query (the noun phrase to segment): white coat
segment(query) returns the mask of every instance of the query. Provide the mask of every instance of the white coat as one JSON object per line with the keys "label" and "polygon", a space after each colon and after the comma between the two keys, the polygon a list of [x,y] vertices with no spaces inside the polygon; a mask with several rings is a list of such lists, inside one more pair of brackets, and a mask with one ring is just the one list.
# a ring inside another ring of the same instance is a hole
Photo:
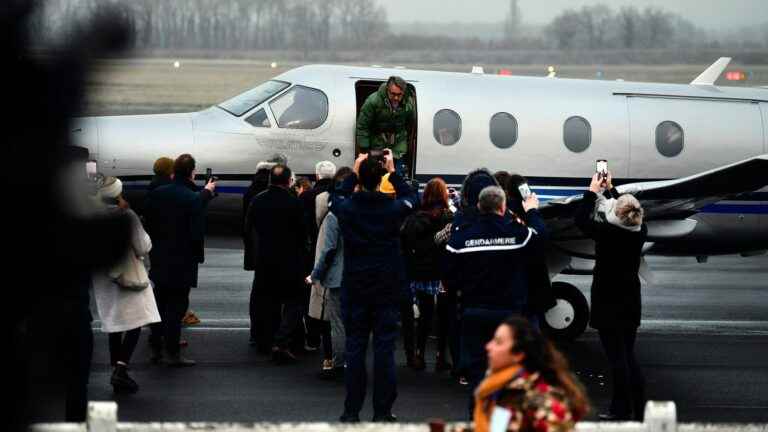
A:
{"label": "white coat", "polygon": [[[135,291],[122,288],[118,285],[107,275],[108,269],[98,270],[93,275],[93,294],[101,322],[102,330],[107,333],[123,332],[161,321],[158,309],[155,300],[152,284],[140,291]],[[151,239],[144,229],[137,215],[130,208],[127,213],[131,220],[131,229],[130,250],[138,256],[146,256],[152,248]]]}

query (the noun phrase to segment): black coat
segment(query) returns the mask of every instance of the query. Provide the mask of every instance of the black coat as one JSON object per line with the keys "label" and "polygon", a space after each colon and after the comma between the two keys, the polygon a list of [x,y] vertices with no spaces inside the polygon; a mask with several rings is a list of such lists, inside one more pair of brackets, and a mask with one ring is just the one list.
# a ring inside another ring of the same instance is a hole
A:
{"label": "black coat", "polygon": [[185,179],[174,181],[167,185],[159,187],[148,194],[145,201],[146,228],[152,240],[153,246],[150,253],[151,269],[150,277],[156,284],[166,286],[184,287],[197,286],[197,265],[203,261],[202,250],[205,228],[205,212],[208,202],[214,197],[206,188],[199,192],[192,191],[197,188],[192,181]]}
{"label": "black coat", "polygon": [[248,240],[245,244],[245,270],[255,270],[255,275],[260,281],[256,286],[266,290],[271,290],[283,298],[294,298],[304,293],[303,278],[310,273],[307,245],[307,237],[304,224],[302,203],[288,189],[277,186],[270,186],[267,190],[255,197],[252,201],[246,216],[246,231]]}
{"label": "black coat", "polygon": [[452,219],[451,211],[446,210],[441,212],[436,216],[427,211],[419,211],[409,216],[404,223],[401,229],[401,242],[404,255],[406,259],[406,269],[409,281],[433,281],[440,280],[442,273],[442,261],[444,260],[445,248],[435,243],[434,237],[436,233],[444,228]]}
{"label": "black coat", "polygon": [[639,231],[635,232],[624,229],[605,222],[597,222],[592,217],[597,197],[595,193],[588,191],[584,194],[583,201],[577,212],[576,223],[583,233],[595,240],[595,251],[596,259],[591,290],[591,313],[590,326],[597,329],[621,327],[639,327],[641,318],[641,295],[640,282],[638,274],[642,249],[647,237],[647,228],[644,223]]}
{"label": "black coat", "polygon": [[255,173],[251,184],[245,193],[243,197],[242,217],[243,221],[243,232],[245,235],[245,227],[247,212],[250,205],[254,197],[268,188],[269,184],[270,168],[262,168]]}

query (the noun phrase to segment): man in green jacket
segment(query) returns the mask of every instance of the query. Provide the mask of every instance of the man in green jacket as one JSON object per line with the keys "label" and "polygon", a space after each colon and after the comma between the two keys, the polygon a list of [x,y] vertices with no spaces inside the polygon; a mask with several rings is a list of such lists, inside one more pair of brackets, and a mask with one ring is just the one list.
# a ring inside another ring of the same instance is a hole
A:
{"label": "man in green jacket", "polygon": [[372,150],[392,149],[396,170],[401,175],[405,174],[405,161],[403,157],[408,151],[409,135],[415,123],[415,111],[413,94],[402,77],[392,76],[378,90],[367,98],[358,116],[356,130],[357,142],[361,153],[367,153]]}

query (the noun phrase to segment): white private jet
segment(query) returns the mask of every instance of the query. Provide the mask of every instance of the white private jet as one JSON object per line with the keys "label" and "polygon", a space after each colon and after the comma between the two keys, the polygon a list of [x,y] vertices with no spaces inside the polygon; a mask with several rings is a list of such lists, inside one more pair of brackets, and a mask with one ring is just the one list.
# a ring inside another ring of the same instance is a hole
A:
{"label": "white private jet", "polygon": [[[739,253],[746,256],[768,251],[768,165],[768,89],[724,87],[713,85],[728,63],[728,58],[719,60],[688,85],[488,75],[477,67],[471,74],[368,67],[317,65],[298,67],[218,105],[194,113],[78,118],[73,133],[76,144],[87,148],[103,173],[120,177],[133,190],[147,185],[155,158],[190,153],[196,157],[200,171],[209,167],[221,179],[218,190],[223,196],[213,202],[239,215],[241,198],[252,177],[256,164],[277,152],[285,154],[295,173],[310,174],[320,159],[351,167],[355,156],[355,121],[362,102],[392,74],[405,77],[417,97],[417,124],[409,148],[410,175],[422,183],[437,175],[457,186],[470,170],[480,167],[523,174],[544,203],[542,208],[555,240],[549,262],[551,275],[578,270],[574,258],[593,259],[593,244],[573,226],[574,207],[593,172],[596,159],[607,159],[621,192],[634,192],[646,209],[650,235],[645,251],[652,254],[695,256],[703,262],[708,255]],[[554,282],[559,304],[546,314],[546,324],[554,335],[572,338],[584,332],[590,311],[584,295],[572,284]]]}

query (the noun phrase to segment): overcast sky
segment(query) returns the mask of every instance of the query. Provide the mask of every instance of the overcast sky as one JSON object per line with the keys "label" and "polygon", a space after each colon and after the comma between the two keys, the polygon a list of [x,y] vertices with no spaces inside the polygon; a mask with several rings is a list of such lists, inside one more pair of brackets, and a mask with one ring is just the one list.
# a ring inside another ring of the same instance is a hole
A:
{"label": "overcast sky", "polygon": [[[562,11],[569,8],[577,8],[584,5],[602,3],[617,9],[625,5],[634,5],[638,7],[652,6],[661,7],[687,17],[694,24],[708,29],[721,30],[768,22],[768,0],[604,0],[518,0],[524,21],[533,24],[546,23]],[[433,21],[446,22],[499,21],[507,12],[509,0],[379,0],[387,10],[390,21]]]}

